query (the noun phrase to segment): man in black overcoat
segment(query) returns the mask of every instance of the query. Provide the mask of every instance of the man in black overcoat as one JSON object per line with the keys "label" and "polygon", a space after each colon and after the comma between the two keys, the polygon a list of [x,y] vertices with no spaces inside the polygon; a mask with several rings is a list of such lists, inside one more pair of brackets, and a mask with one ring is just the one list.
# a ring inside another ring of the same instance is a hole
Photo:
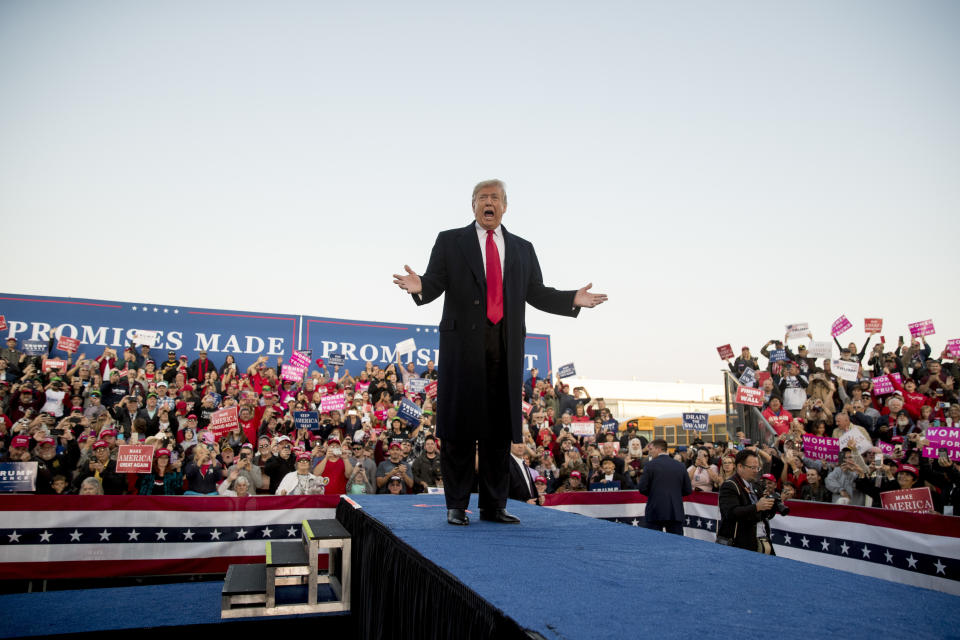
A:
{"label": "man in black overcoat", "polygon": [[507,206],[505,187],[499,179],[481,182],[473,190],[472,203],[475,221],[463,228],[444,231],[437,236],[426,271],[422,276],[405,264],[406,275],[394,274],[394,283],[412,295],[418,305],[426,304],[446,293],[439,330],[437,433],[442,445],[441,466],[449,523],[463,525],[470,523],[465,513],[475,476],[475,461],[478,457],[480,519],[513,524],[520,521],[505,510],[509,484],[509,451],[511,442],[522,442],[522,368],[526,332],[525,319],[526,302],[545,312],[576,317],[581,307],[593,307],[607,300],[605,295],[588,293],[592,283],[576,291],[561,291],[545,286],[532,243],[508,232],[500,223]]}

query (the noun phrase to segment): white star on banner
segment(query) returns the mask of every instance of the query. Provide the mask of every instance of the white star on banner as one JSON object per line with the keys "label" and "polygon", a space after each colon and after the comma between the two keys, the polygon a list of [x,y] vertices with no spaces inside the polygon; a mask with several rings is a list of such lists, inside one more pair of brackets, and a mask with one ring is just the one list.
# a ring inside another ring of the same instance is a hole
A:
{"label": "white star on banner", "polygon": [[862,549],[862,554],[863,558],[870,558],[870,551],[867,545],[863,545],[865,546]]}
{"label": "white star on banner", "polygon": [[158,540],[165,540],[167,533],[162,529],[156,533],[157,539]]}
{"label": "white star on banner", "polygon": [[916,568],[917,561],[918,560],[913,557],[912,552],[911,554],[907,559],[908,564],[908,568]]}
{"label": "white star on banner", "polygon": [[709,519],[706,524],[707,528],[712,531],[713,523],[713,521],[709,521]]}
{"label": "white star on banner", "polygon": [[128,535],[128,541],[138,541],[139,533],[134,528]]}
{"label": "white star on banner", "polygon": [[809,548],[809,540],[804,536],[805,537],[801,538],[801,543],[804,548]]}
{"label": "white star on banner", "polygon": [[792,539],[789,533],[785,533],[784,536],[784,543],[789,545],[790,544],[791,544]]}
{"label": "white star on banner", "polygon": [[821,541],[822,551],[829,551],[829,548],[830,544],[828,540],[825,539]]}
{"label": "white star on banner", "polygon": [[49,542],[52,534],[45,530],[41,535],[40,537],[40,541],[43,542]]}
{"label": "white star on banner", "polygon": [[109,541],[109,540],[111,533],[106,529],[99,534],[100,538],[100,541]]}
{"label": "white star on banner", "polygon": [[70,534],[71,538],[71,542],[74,541],[79,541],[80,538],[82,534],[77,530],[75,528],[75,531]]}
{"label": "white star on banner", "polygon": [[702,521],[699,517],[697,520],[697,525],[696,523],[697,528],[702,528]]}
{"label": "white star on banner", "polygon": [[686,526],[689,526],[691,522],[691,521],[690,517],[686,517],[686,522],[685,520]]}
{"label": "white star on banner", "polygon": [[849,546],[847,545],[846,541],[844,541],[841,546],[841,553],[845,555],[848,555]]}
{"label": "white star on banner", "polygon": [[638,527],[639,525],[639,520],[636,518],[635,518],[631,521],[631,525],[634,527]]}
{"label": "white star on banner", "polygon": [[189,529],[184,532],[184,540],[192,540],[194,533]]}
{"label": "white star on banner", "polygon": [[267,527],[263,529],[262,534],[263,538],[270,537],[272,534],[272,529],[268,527]]}
{"label": "white star on banner", "polygon": [[215,529],[211,532],[211,539],[214,540],[219,540],[220,538],[220,534],[219,530]]}
{"label": "white star on banner", "polygon": [[245,538],[246,534],[247,533],[245,529],[241,528],[237,533],[237,537],[238,539]]}
{"label": "white star on banner", "polygon": [[287,531],[288,537],[295,537],[297,534],[295,527],[290,527]]}
{"label": "white star on banner", "polygon": [[887,562],[892,564],[893,560],[893,557],[888,548],[885,552],[885,557]]}
{"label": "white star on banner", "polygon": [[941,574],[945,575],[945,571],[946,565],[943,564],[938,558],[937,562],[933,565],[936,567],[937,573],[937,574]]}
{"label": "white star on banner", "polygon": [[15,529],[11,534],[8,534],[9,540],[9,542],[19,542],[20,534],[19,535]]}

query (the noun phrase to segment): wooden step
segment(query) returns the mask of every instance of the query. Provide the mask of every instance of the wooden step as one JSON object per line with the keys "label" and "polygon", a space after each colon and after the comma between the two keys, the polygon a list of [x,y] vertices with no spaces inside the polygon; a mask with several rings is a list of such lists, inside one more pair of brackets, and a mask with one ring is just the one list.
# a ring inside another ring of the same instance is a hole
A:
{"label": "wooden step", "polygon": [[324,519],[322,520],[303,520],[302,525],[305,537],[310,540],[323,540],[346,539],[350,538],[350,534],[345,529],[336,519]]}
{"label": "wooden step", "polygon": [[266,594],[266,564],[235,564],[229,566],[222,590],[222,596],[246,595],[259,593]]}
{"label": "wooden step", "polygon": [[302,543],[297,541],[268,541],[266,544],[266,566],[270,568],[310,567],[310,563],[307,551]]}

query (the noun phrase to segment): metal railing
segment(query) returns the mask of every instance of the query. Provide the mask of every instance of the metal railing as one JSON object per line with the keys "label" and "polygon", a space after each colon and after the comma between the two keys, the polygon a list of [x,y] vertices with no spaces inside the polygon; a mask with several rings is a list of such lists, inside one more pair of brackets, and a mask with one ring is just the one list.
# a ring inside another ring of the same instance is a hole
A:
{"label": "metal railing", "polygon": [[777,436],[776,432],[758,409],[753,406],[739,404],[734,401],[739,383],[729,370],[722,370],[724,385],[724,400],[728,435],[731,440],[735,439],[737,431],[742,431],[746,437],[755,442],[769,442]]}

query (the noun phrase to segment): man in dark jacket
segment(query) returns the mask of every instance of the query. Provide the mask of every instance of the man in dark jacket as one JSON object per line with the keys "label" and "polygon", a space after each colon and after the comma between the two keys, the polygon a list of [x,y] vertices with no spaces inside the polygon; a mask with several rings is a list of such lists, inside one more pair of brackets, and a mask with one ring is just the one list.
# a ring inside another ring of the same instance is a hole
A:
{"label": "man in dark jacket", "polygon": [[195,379],[200,383],[205,380],[206,374],[212,371],[216,371],[216,367],[213,362],[207,358],[207,353],[204,349],[198,352],[198,358],[188,366],[188,377]]}
{"label": "man in dark jacket", "polygon": [[[720,524],[718,525],[717,542],[723,544],[775,556],[770,539],[769,517],[772,517],[773,499],[768,497],[758,498],[752,484],[760,472],[760,461],[756,453],[748,449],[738,452],[735,461],[736,474],[722,484],[719,491]],[[758,525],[762,526],[763,535],[758,535]]]}
{"label": "man in dark jacket", "polygon": [[646,527],[683,536],[683,525],[684,513],[682,497],[692,493],[691,479],[683,464],[670,457],[667,453],[667,442],[661,438],[650,442],[649,449],[650,460],[643,468],[643,472],[638,481],[638,491],[648,497],[645,512]]}

